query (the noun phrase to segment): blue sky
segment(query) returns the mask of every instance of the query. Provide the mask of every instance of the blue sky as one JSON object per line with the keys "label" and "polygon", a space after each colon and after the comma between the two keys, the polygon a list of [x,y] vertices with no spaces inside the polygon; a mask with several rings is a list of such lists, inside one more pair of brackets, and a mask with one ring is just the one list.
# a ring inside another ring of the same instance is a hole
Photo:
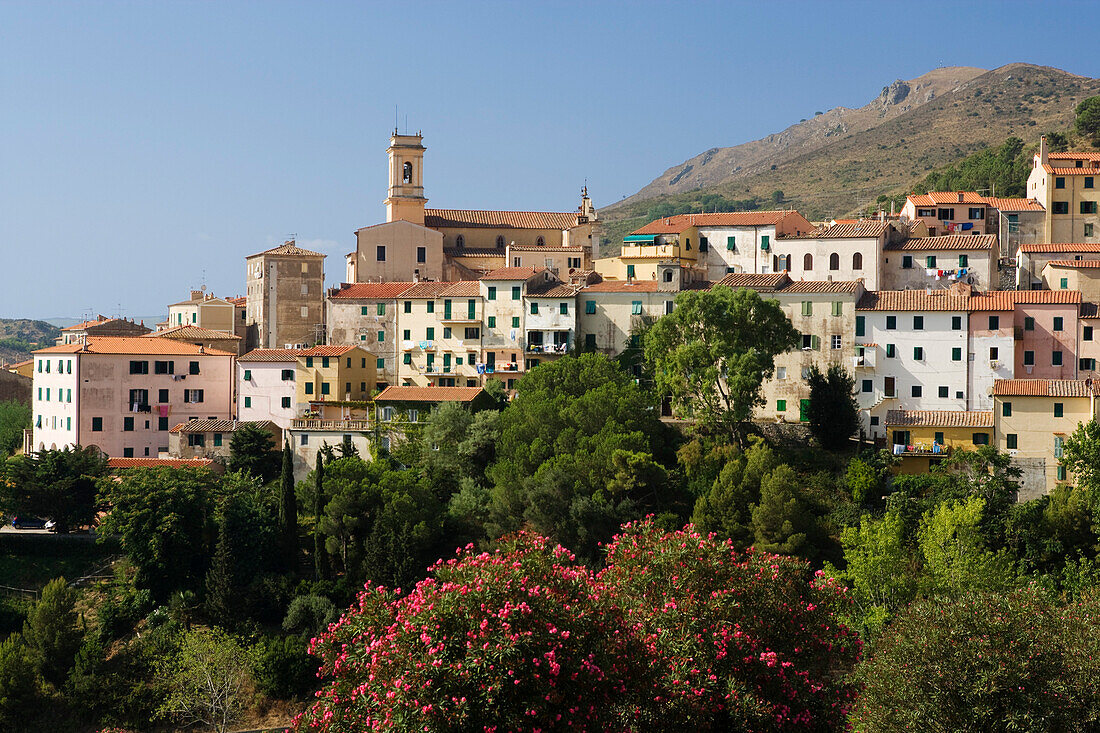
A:
{"label": "blue sky", "polygon": [[300,243],[326,253],[328,282],[339,282],[355,229],[384,220],[385,148],[397,105],[401,127],[424,130],[429,207],[572,210],[585,179],[598,206],[631,194],[668,167],[708,148],[754,140],[835,105],[862,106],[895,78],[912,78],[940,65],[995,67],[1015,61],[1055,66],[1080,75],[1100,76],[1092,23],[1074,22],[1092,3],[923,3],[757,2],[745,3],[413,3],[150,2],[0,3],[0,240],[3,248],[0,316],[45,318],[99,312],[151,318],[204,282],[220,296],[244,293],[244,257],[297,234]]}

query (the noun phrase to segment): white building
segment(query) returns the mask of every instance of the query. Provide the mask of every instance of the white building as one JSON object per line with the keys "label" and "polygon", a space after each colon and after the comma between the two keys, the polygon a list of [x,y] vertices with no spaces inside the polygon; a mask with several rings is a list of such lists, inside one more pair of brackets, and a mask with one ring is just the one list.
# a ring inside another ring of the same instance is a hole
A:
{"label": "white building", "polygon": [[764,273],[777,272],[772,253],[777,237],[802,235],[814,231],[814,226],[797,211],[736,212],[688,215],[698,229],[700,248],[699,263],[705,270],[707,280],[716,281],[731,273]]}
{"label": "white building", "polygon": [[296,400],[296,371],[298,350],[289,349],[255,349],[238,358],[237,364],[238,417],[240,421],[271,421],[282,430],[289,428],[298,411]]}
{"label": "white building", "polygon": [[997,236],[992,234],[956,234],[950,235],[907,239],[888,243],[885,248],[882,290],[895,290],[939,288],[956,282],[968,284],[977,290],[987,290],[997,287]]}
{"label": "white building", "polygon": [[774,244],[775,271],[787,270],[792,280],[822,280],[851,281],[862,280],[867,291],[883,288],[883,268],[884,264],[883,251],[888,243],[903,240],[909,232],[897,229],[892,223],[875,220],[861,220],[854,223],[838,223],[811,233],[795,236],[780,237]]}
{"label": "white building", "polygon": [[528,287],[525,295],[524,340],[526,356],[525,360],[527,370],[541,362],[568,353],[574,343],[577,315],[576,286],[548,280]]}

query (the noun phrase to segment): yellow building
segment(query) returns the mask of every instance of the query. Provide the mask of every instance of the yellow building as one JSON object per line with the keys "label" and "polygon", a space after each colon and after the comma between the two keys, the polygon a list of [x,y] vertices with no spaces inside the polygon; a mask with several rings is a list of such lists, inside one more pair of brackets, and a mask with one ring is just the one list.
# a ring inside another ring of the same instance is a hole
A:
{"label": "yellow building", "polygon": [[1046,137],[1040,140],[1040,151],[1034,155],[1033,166],[1027,182],[1027,197],[1037,201],[1045,208],[1045,242],[1058,243],[1086,243],[1100,241],[1100,213],[1098,209],[1100,192],[1100,152],[1048,152]]}
{"label": "yellow building", "polygon": [[1049,493],[1059,483],[1072,483],[1072,478],[1060,464],[1064,443],[1079,425],[1096,416],[1096,389],[1089,380],[1009,379],[995,381],[993,389],[996,444],[999,450],[1009,453],[1015,465],[1021,469],[1019,500],[1024,501]]}
{"label": "yellow building", "polygon": [[296,355],[296,404],[303,410],[312,401],[356,401],[369,399],[376,385],[376,360],[373,355],[356,346],[319,346],[298,351]]}
{"label": "yellow building", "polygon": [[1050,260],[1043,268],[1041,276],[1044,288],[1050,290],[1077,290],[1081,291],[1083,301],[1094,302],[1100,299],[1100,260],[1091,259],[1071,260]]}
{"label": "yellow building", "polygon": [[888,410],[884,421],[886,432],[891,441],[893,454],[900,458],[898,473],[909,474],[926,473],[932,464],[948,456],[956,449],[972,450],[979,446],[992,444],[994,429],[994,420],[992,411],[952,411]]}
{"label": "yellow building", "polygon": [[188,300],[168,305],[168,318],[166,322],[157,324],[159,330],[187,325],[208,329],[227,332],[231,334],[235,333],[237,308],[233,302],[213,295],[202,290],[192,290]]}
{"label": "yellow building", "polygon": [[699,263],[699,231],[690,216],[680,215],[656,220],[636,230],[624,238],[622,249],[618,257],[604,258],[596,262],[596,271],[606,279],[621,280],[656,281],[659,266],[663,264],[674,264],[689,273],[689,277],[696,280],[706,280],[707,272]]}
{"label": "yellow building", "polygon": [[398,296],[397,329],[400,334],[398,380],[401,386],[477,387],[481,380],[476,365],[481,358],[481,348],[483,307],[478,281],[466,282],[423,282],[413,285]]}

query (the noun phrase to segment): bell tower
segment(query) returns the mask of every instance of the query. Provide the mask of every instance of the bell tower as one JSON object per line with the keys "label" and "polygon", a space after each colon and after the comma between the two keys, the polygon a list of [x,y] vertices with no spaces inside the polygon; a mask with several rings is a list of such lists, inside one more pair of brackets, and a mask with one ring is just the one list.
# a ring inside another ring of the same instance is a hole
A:
{"label": "bell tower", "polygon": [[420,131],[413,135],[400,135],[396,128],[391,136],[387,151],[389,160],[389,177],[388,196],[384,203],[387,208],[387,222],[391,222],[401,220],[423,225],[425,220],[424,208],[427,200],[424,196],[423,177],[423,159],[425,148],[422,144],[422,135]]}

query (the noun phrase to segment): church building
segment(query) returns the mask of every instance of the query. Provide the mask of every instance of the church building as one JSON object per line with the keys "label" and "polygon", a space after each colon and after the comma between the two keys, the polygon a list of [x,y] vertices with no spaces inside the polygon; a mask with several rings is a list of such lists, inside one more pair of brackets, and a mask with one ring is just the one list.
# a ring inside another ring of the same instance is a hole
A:
{"label": "church building", "polygon": [[504,267],[546,267],[565,280],[591,270],[599,247],[598,215],[584,188],[581,204],[575,212],[532,212],[477,210],[427,209],[424,195],[422,134],[402,135],[394,131],[387,151],[389,158],[389,184],[386,204],[387,222],[357,230],[357,249],[347,255],[347,283],[432,280],[475,280],[485,273]]}

